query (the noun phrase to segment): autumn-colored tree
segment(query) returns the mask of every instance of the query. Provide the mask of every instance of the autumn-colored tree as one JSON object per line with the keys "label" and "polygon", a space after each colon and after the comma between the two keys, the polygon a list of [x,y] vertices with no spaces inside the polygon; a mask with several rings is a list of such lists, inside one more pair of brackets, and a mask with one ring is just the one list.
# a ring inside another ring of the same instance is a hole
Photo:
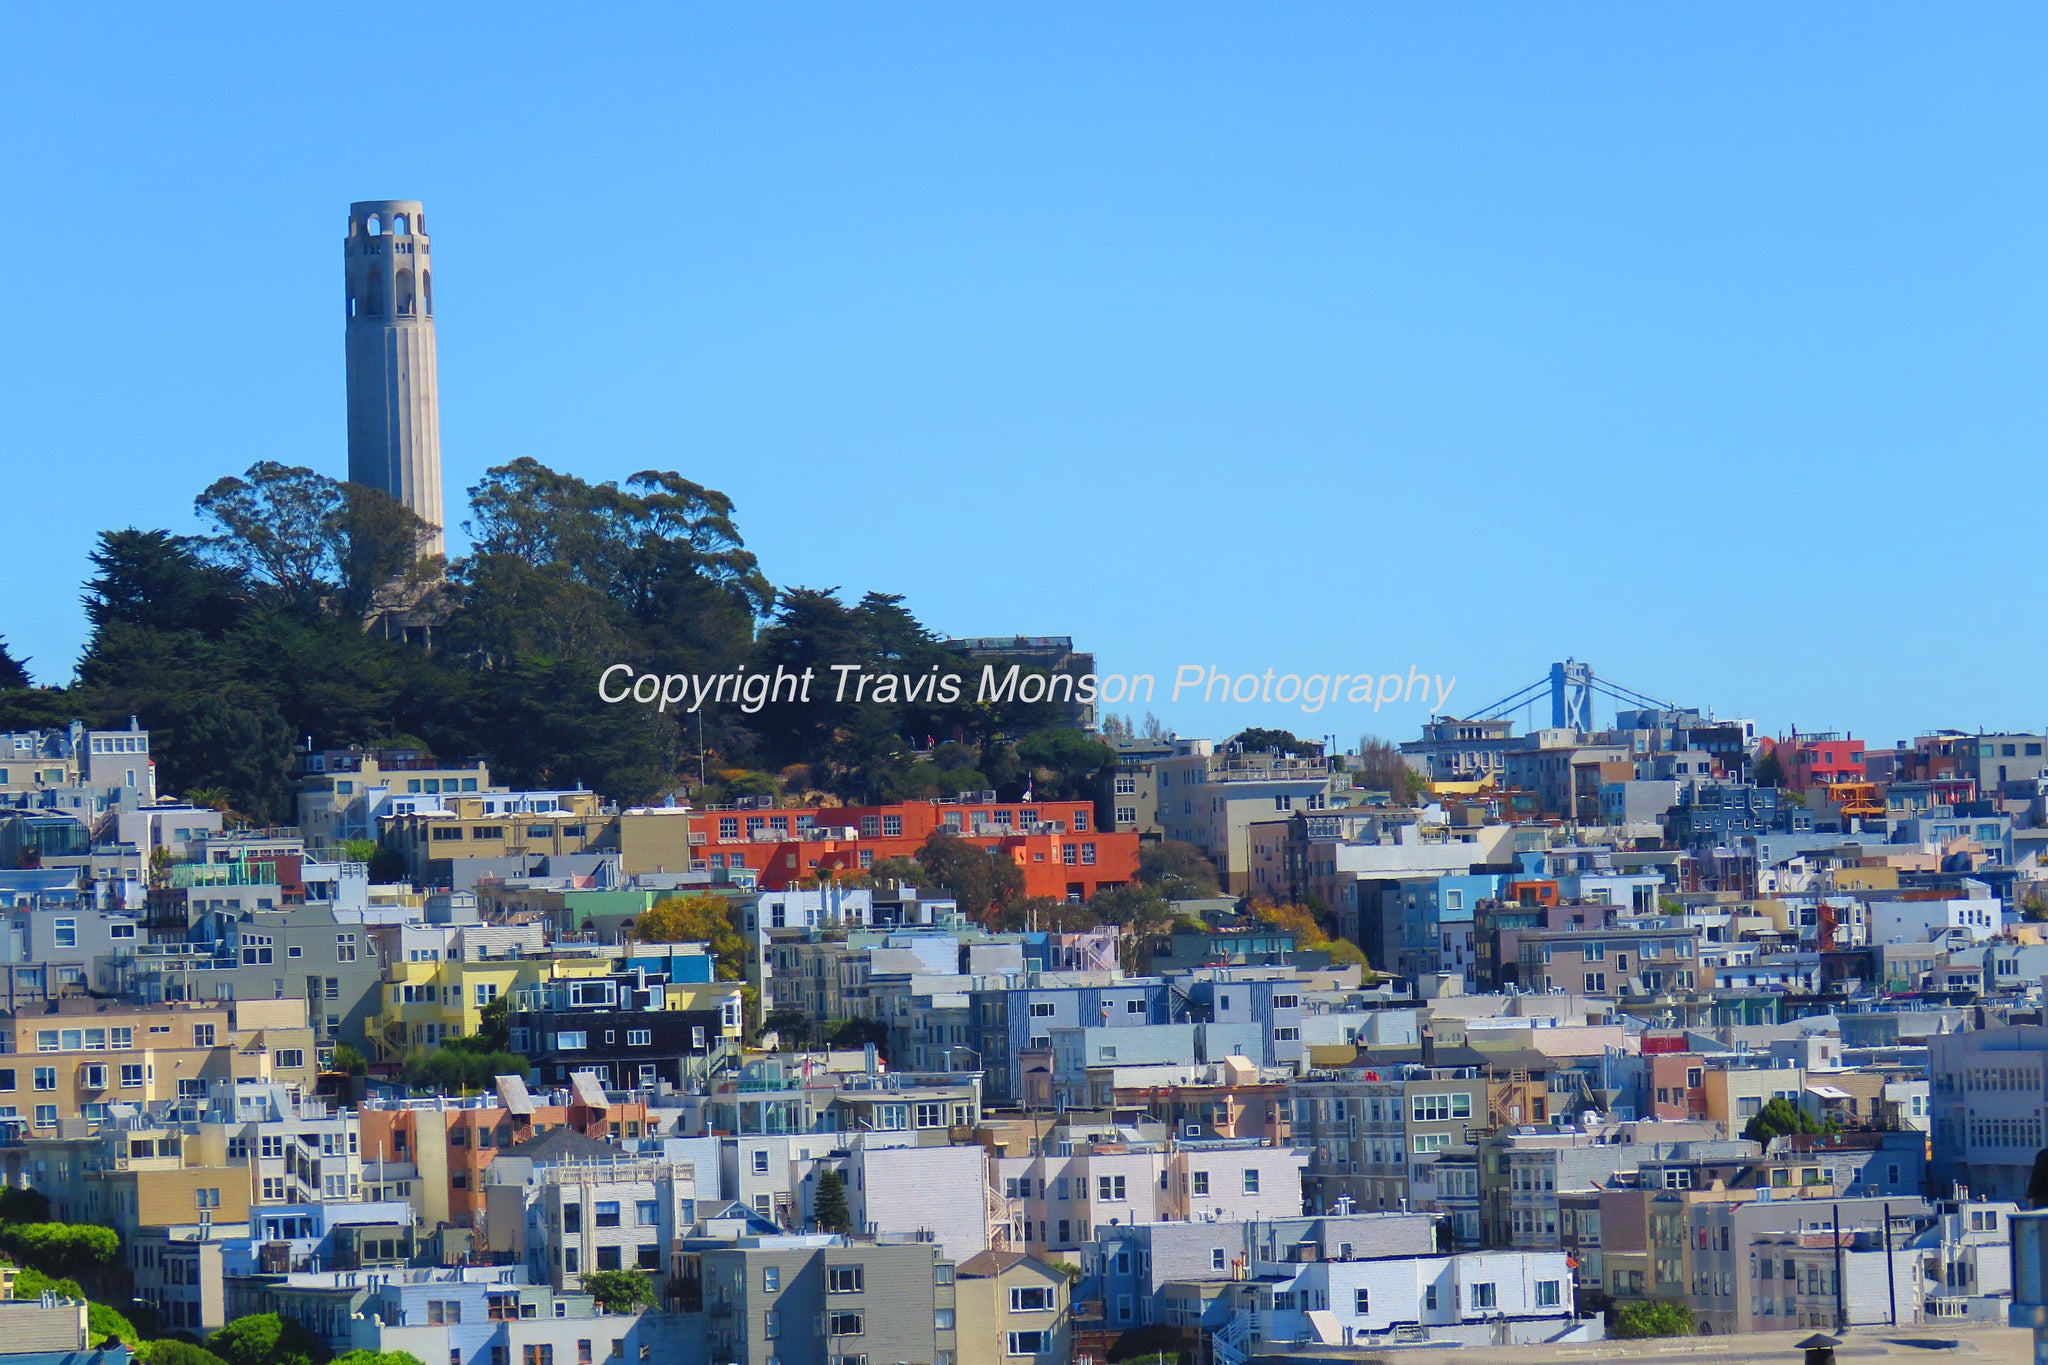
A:
{"label": "autumn-colored tree", "polygon": [[1376,979],[1365,954],[1360,946],[1347,939],[1332,938],[1318,950],[1327,953],[1332,967],[1358,966],[1368,981]]}
{"label": "autumn-colored tree", "polygon": [[1297,947],[1321,946],[1319,941],[1327,939],[1327,935],[1310,911],[1304,906],[1292,903],[1277,903],[1264,899],[1254,901],[1251,907],[1252,913],[1263,922],[1295,934]]}
{"label": "autumn-colored tree", "polygon": [[1348,940],[1331,937],[1313,911],[1304,905],[1259,899],[1250,904],[1251,913],[1262,921],[1294,934],[1297,950],[1328,953],[1332,966],[1358,965],[1370,974],[1370,966],[1361,948]]}
{"label": "autumn-colored tree", "polygon": [[744,980],[747,944],[734,926],[728,904],[722,896],[706,892],[692,892],[660,899],[637,919],[634,933],[640,941],[654,943],[707,943],[715,960],[717,978],[723,980]]}

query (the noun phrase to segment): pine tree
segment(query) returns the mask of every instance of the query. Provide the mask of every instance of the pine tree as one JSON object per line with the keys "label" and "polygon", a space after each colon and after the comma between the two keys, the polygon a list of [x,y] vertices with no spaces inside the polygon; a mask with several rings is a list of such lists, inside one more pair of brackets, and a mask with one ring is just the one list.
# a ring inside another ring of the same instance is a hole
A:
{"label": "pine tree", "polygon": [[828,1169],[819,1174],[814,1204],[814,1217],[820,1228],[827,1232],[844,1233],[850,1229],[851,1217],[842,1176],[837,1171]]}
{"label": "pine tree", "polygon": [[4,637],[0,637],[0,690],[29,688],[33,683],[25,667],[26,660],[16,660],[9,651]]}

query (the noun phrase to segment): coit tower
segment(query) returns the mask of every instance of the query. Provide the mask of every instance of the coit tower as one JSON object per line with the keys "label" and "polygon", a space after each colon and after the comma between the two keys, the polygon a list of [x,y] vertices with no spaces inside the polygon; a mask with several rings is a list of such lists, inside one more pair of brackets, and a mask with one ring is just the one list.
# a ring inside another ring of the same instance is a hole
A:
{"label": "coit tower", "polygon": [[433,527],[422,554],[443,554],[443,521],[433,289],[429,244],[422,205],[416,201],[367,201],[351,204],[345,244],[346,344],[349,480],[378,488],[402,502]]}

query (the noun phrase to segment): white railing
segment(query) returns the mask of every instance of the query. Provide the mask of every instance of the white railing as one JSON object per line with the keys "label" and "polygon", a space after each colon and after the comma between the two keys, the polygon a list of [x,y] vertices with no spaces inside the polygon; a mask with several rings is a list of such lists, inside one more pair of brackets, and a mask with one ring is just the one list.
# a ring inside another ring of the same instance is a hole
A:
{"label": "white railing", "polygon": [[1249,1358],[1249,1342],[1250,1320],[1249,1315],[1239,1312],[1233,1314],[1229,1321],[1211,1332],[1212,1354],[1216,1365],[1247,1365]]}

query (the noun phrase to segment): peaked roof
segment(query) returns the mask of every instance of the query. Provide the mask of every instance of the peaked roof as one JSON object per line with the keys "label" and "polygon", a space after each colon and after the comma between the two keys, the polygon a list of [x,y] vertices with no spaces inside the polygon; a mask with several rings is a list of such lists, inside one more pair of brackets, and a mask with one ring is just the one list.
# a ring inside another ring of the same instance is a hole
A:
{"label": "peaked roof", "polygon": [[542,1134],[512,1146],[500,1149],[500,1154],[526,1158],[538,1163],[616,1159],[625,1155],[619,1148],[586,1136],[567,1125],[559,1125]]}
{"label": "peaked roof", "polygon": [[1057,1275],[1061,1273],[1049,1262],[1027,1253],[997,1249],[989,1249],[978,1253],[957,1264],[956,1273],[973,1278],[996,1277],[1017,1266],[1028,1262],[1035,1268],[1048,1275]]}

